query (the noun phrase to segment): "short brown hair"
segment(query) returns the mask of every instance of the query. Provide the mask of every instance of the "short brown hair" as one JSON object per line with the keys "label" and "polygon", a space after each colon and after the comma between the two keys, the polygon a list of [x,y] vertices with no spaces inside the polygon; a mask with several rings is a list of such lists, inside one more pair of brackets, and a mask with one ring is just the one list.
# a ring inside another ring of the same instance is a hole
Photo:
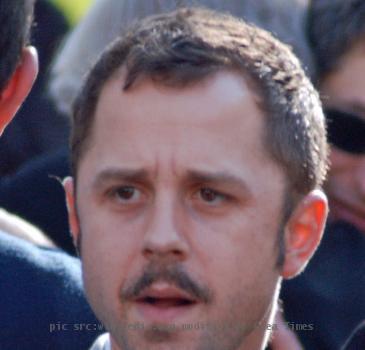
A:
{"label": "short brown hair", "polygon": [[252,82],[262,98],[261,106],[266,116],[266,146],[271,155],[283,168],[287,175],[290,194],[303,195],[322,184],[327,170],[327,149],[326,134],[323,114],[317,93],[301,68],[300,63],[287,46],[275,39],[267,32],[231,16],[200,8],[184,8],[171,13],[149,17],[139,22],[107,48],[92,69],[74,105],[73,122],[73,130],[71,140],[71,163],[73,174],[76,179],[78,164],[90,141],[95,111],[101,90],[108,79],[122,67],[127,71],[123,89],[128,91],[138,79],[150,78],[158,83],[174,87],[180,87],[197,82],[220,70],[233,70],[246,76]]}

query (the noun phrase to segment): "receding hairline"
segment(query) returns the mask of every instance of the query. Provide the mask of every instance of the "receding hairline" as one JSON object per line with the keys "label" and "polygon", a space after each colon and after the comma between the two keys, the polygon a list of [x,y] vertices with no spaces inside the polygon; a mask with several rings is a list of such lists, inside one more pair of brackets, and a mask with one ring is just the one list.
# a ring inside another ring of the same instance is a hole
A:
{"label": "receding hairline", "polygon": [[116,69],[111,74],[100,87],[99,97],[96,103],[96,107],[99,102],[101,94],[106,85],[113,81],[117,81],[121,82],[121,90],[127,93],[137,88],[146,81],[152,82],[156,87],[171,90],[180,90],[187,89],[196,85],[207,85],[209,80],[222,73],[228,73],[239,77],[246,84],[253,96],[262,101],[263,97],[262,89],[259,85],[250,75],[247,69],[227,66],[217,66],[206,74],[195,79],[190,79],[180,84],[177,82],[170,83],[169,80],[159,79],[159,75],[142,73],[134,80],[132,84],[126,87],[125,85],[126,79],[128,74],[126,64],[122,62],[122,65]]}
{"label": "receding hairline", "polygon": [[[103,93],[106,87],[112,83],[116,83],[120,82],[120,89],[121,93],[128,93],[132,92],[142,84],[149,81],[156,87],[169,90],[179,90],[188,89],[197,85],[209,85],[209,80],[222,73],[231,73],[238,77],[246,84],[257,107],[263,114],[264,126],[264,140],[267,136],[266,125],[265,121],[268,110],[265,101],[262,89],[256,81],[252,78],[247,70],[242,68],[225,66],[217,66],[215,70],[213,70],[205,75],[196,79],[188,80],[183,84],[175,83],[170,83],[163,79],[158,79],[158,75],[141,74],[135,79],[131,85],[125,87],[125,82],[128,74],[126,64],[123,62],[121,66],[117,67],[114,71],[110,72],[109,76],[105,80],[99,87],[99,92],[92,115],[90,117],[92,121],[88,135],[84,142],[78,161],[78,166],[87,151],[90,147],[93,138],[94,126],[96,119],[97,110]],[[263,143],[264,149],[267,149],[265,142]]]}

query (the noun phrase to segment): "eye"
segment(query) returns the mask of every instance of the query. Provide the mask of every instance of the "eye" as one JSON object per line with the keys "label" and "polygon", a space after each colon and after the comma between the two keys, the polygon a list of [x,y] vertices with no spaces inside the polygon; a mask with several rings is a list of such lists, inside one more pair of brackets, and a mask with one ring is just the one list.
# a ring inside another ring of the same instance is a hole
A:
{"label": "eye", "polygon": [[213,204],[217,204],[225,199],[226,199],[226,197],[223,193],[222,195],[221,193],[209,188],[201,188],[199,191],[199,195],[202,200],[208,203]]}
{"label": "eye", "polygon": [[140,199],[141,195],[140,191],[135,188],[136,187],[130,186],[121,186],[116,188],[111,191],[110,195],[120,202],[125,203],[129,203],[136,202]]}

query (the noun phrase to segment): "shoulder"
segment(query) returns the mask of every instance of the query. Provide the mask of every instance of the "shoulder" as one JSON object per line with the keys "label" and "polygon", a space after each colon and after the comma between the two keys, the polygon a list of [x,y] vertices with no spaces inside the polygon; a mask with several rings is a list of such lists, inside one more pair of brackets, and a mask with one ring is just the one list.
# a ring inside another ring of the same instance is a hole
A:
{"label": "shoulder", "polygon": [[[16,237],[0,232],[0,306],[1,312],[0,317],[1,343],[4,348],[42,348],[46,344],[55,349],[77,346],[79,348],[87,348],[95,337],[102,331],[83,294],[80,261],[56,249],[42,248]],[[85,324],[89,325],[87,331],[80,326]]]}
{"label": "shoulder", "polygon": [[81,286],[80,281],[81,276],[80,263],[79,259],[72,257],[60,250],[54,248],[40,247],[22,239],[0,231],[0,266],[2,271],[1,278],[5,278],[8,274],[13,272],[18,276],[27,273],[37,271],[36,277],[40,278],[46,274],[48,278],[53,275],[57,275],[57,280],[64,278],[71,279]]}

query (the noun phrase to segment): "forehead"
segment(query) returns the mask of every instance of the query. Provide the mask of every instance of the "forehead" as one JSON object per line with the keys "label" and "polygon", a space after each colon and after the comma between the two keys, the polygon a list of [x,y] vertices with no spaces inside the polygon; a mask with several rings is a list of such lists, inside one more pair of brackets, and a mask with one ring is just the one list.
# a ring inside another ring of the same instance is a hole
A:
{"label": "forehead", "polygon": [[[252,79],[245,77],[242,72],[233,70],[221,70],[212,73],[197,81],[189,82],[180,86],[179,82],[175,83],[170,81],[160,83],[156,80],[143,76],[136,79],[132,86],[124,91],[123,87],[126,75],[125,68],[121,67],[102,87],[95,111],[96,121],[103,125],[107,119],[101,115],[107,112],[120,120],[129,121],[141,119],[148,123],[159,118],[166,118],[166,122],[171,121],[189,124],[190,120],[211,122],[218,117],[217,108],[227,111],[243,110],[241,114],[244,118],[244,109],[254,109],[257,114],[261,116],[261,112],[258,107],[261,102],[257,89]],[[109,107],[115,105],[125,106],[132,109],[116,111]],[[193,118],[189,114],[185,112],[192,112]],[[228,115],[222,117],[227,120]],[[175,107],[172,111],[168,108]],[[169,113],[164,112],[169,109]]]}
{"label": "forehead", "polygon": [[[187,126],[204,124],[212,127],[218,124],[224,124],[228,126],[234,122],[238,128],[244,120],[248,124],[253,119],[256,125],[261,125],[262,114],[258,107],[259,98],[252,88],[253,84],[249,85],[244,77],[239,73],[231,71],[219,71],[197,82],[190,83],[183,87],[159,84],[147,78],[138,79],[127,91],[122,89],[125,73],[123,68],[109,80],[102,89],[95,111],[95,131],[106,129],[109,122],[125,123],[129,125],[141,125],[141,129],[149,129],[156,124],[179,126],[182,130]],[[254,114],[255,118],[250,118],[247,114]]]}
{"label": "forehead", "polygon": [[102,89],[96,109],[94,123],[89,147],[80,163],[80,174],[100,173],[107,167],[121,166],[130,169],[142,169],[153,174],[172,171],[178,175],[190,170],[206,172],[227,172],[232,175],[245,174],[253,181],[261,176],[254,175],[259,171],[262,175],[262,181],[267,181],[268,172],[282,173],[278,166],[270,157],[264,146],[264,129],[265,119],[262,112],[258,106],[259,98],[246,82],[242,76],[234,72],[222,71],[197,83],[182,88],[159,85],[147,79],[141,80],[128,91],[122,90],[123,80],[121,75],[116,75],[109,80]]}

